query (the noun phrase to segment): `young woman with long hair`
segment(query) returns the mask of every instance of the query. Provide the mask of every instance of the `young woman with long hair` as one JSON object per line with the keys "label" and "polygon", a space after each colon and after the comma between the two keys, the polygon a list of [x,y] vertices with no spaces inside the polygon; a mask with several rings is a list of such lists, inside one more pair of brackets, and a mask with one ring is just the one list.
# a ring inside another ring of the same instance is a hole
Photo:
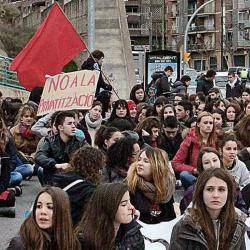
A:
{"label": "young woman with long hair", "polygon": [[[219,152],[215,149],[210,147],[206,147],[202,149],[201,149],[199,153],[197,164],[197,170],[199,176],[203,171],[204,171],[211,168],[223,168],[223,166],[221,161]],[[188,187],[185,191],[183,197],[180,202],[180,209],[182,215],[190,204],[192,200],[195,188],[195,182],[194,184]]]}
{"label": "young woman with long hair", "polygon": [[217,148],[217,136],[215,132],[214,120],[211,114],[205,111],[198,115],[196,124],[195,128],[191,128],[188,134],[183,141],[172,162],[175,172],[180,173],[180,179],[185,189],[186,189],[190,186],[195,183],[197,176],[197,163],[199,152],[203,147],[210,147]]}
{"label": "young woman with long hair", "polygon": [[143,102],[146,102],[147,98],[147,97],[142,85],[140,84],[136,84],[136,86],[135,84],[131,90],[130,95],[130,100],[133,100],[134,101],[136,105]]}
{"label": "young woman with long hair", "polygon": [[234,178],[240,189],[242,193],[243,197],[247,197],[247,200],[245,200],[246,204],[250,204],[250,197],[245,196],[245,191],[246,193],[250,186],[250,174],[246,166],[242,161],[238,159],[237,154],[238,149],[237,140],[236,136],[232,133],[227,133],[220,142],[220,150],[222,157],[223,166],[227,169]]}
{"label": "young woman with long hair", "polygon": [[37,145],[40,139],[36,134],[32,132],[31,127],[35,123],[36,115],[35,110],[29,105],[26,104],[22,107],[21,107],[17,116],[17,122],[16,126],[12,127],[10,130],[17,149],[18,149],[19,155],[16,156],[16,162],[15,167],[19,167],[19,172],[22,174],[23,178],[29,178],[32,176],[33,172],[34,156],[36,151]]}
{"label": "young woman with long hair", "polygon": [[161,120],[163,124],[164,122],[164,121],[167,117],[171,116],[175,116],[176,113],[175,110],[174,106],[171,104],[167,104],[163,106],[161,114]]}
{"label": "young woman with long hair", "polygon": [[244,218],[242,214],[238,215],[235,210],[234,205],[234,200],[235,188],[233,179],[223,168],[216,168],[204,171],[198,178],[196,185],[193,201],[193,205],[177,223],[173,229],[171,237],[169,250],[207,249],[211,250],[238,249],[246,249],[244,235],[247,227],[244,222]]}
{"label": "young woman with long hair", "polygon": [[139,122],[134,130],[139,136],[139,143],[141,148],[145,147],[145,145],[149,145],[153,147],[157,147],[158,145],[158,140],[157,142],[162,125],[159,118],[152,116],[150,116]]}
{"label": "young woman with long hair", "polygon": [[155,224],[164,221],[168,221],[173,219],[176,217],[173,205],[174,201],[173,198],[173,194],[175,190],[175,179],[174,175],[170,172],[169,164],[163,151],[157,148],[147,147],[143,150],[142,150],[137,161],[130,166],[126,180],[128,185],[131,197],[131,201],[134,206],[140,211],[140,220],[146,223],[151,224]]}
{"label": "young woman with long hair", "polygon": [[105,184],[98,186],[91,199],[76,230],[77,234],[82,246],[82,249],[101,250],[129,249],[134,250],[144,249],[144,241],[139,229],[140,229],[140,225],[133,219],[134,212],[134,208],[131,204],[128,189],[125,184],[116,182],[118,183]]}
{"label": "young woman with long hair", "polygon": [[127,172],[129,168],[130,165],[137,160],[140,151],[140,147],[138,143],[135,139],[125,137],[120,139],[112,145],[109,148],[107,152],[107,164],[105,168],[103,169],[102,174],[102,182],[110,182],[121,181],[127,177]]}
{"label": "young woman with long hair", "polygon": [[13,250],[17,249],[20,250],[48,250],[52,249],[59,250],[81,250],[80,245],[73,230],[70,212],[70,203],[67,194],[61,189],[57,187],[44,187],[38,194],[35,200],[33,209],[31,213],[21,226],[18,236],[12,239],[7,250]]}
{"label": "young woman with long hair", "polygon": [[240,119],[241,112],[242,112],[241,108],[239,104],[234,102],[231,102],[227,107],[225,111],[226,116],[227,126],[229,126],[232,130],[234,127]]}
{"label": "young woman with long hair", "polygon": [[107,127],[103,125],[102,125],[96,132],[94,144],[100,149],[105,152],[107,152],[107,149],[114,143],[118,140],[123,137],[122,133],[117,128],[113,127]]}

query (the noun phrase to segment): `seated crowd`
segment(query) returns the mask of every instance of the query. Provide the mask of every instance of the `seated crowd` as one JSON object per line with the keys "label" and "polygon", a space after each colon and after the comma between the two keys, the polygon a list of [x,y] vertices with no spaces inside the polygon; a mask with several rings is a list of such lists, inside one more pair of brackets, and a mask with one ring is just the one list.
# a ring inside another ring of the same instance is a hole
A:
{"label": "seated crowd", "polygon": [[170,221],[180,217],[173,229],[168,249],[246,249],[244,236],[247,228],[244,222],[249,215],[250,193],[250,89],[243,88],[237,80],[237,92],[232,86],[236,81],[235,75],[230,73],[226,99],[220,95],[220,91],[212,86],[208,89],[201,81],[210,81],[214,74],[209,70],[206,76],[198,81],[197,94],[188,95],[187,90],[191,79],[186,76],[173,86],[175,91],[170,95],[156,89],[152,83],[146,90],[139,83],[132,88],[129,101],[121,99],[114,101],[112,91],[104,90],[99,93],[89,110],[57,111],[42,117],[36,117],[39,100],[35,103],[31,100],[23,104],[19,101],[8,98],[2,100],[0,123],[0,155],[1,159],[0,178],[0,215],[15,217],[15,196],[22,196],[22,183],[37,175],[42,189],[37,195],[30,213],[23,223],[18,234],[10,242],[8,249],[58,249],[62,250],[79,249],[107,250],[112,249],[145,249],[145,239],[140,230],[140,221],[147,224],[153,224]]}

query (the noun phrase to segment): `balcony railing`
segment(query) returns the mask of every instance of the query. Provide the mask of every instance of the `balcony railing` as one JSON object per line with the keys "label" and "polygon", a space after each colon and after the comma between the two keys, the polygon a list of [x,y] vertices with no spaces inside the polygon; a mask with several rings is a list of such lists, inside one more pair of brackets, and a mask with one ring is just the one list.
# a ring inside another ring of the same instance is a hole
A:
{"label": "balcony railing", "polygon": [[208,43],[204,42],[206,43],[197,43],[199,44],[194,43],[188,44],[188,51],[200,51],[211,50],[215,50],[215,46],[216,47],[214,43]]}
{"label": "balcony railing", "polygon": [[215,31],[215,27],[211,25],[207,26],[202,25],[200,26],[191,26],[189,30],[189,32],[193,32],[206,31]]}

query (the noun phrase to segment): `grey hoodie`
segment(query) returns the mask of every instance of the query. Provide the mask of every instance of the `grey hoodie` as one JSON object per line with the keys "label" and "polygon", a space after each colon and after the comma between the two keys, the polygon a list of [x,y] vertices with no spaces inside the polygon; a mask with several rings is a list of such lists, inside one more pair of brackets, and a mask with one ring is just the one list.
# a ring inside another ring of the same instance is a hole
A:
{"label": "grey hoodie", "polygon": [[233,168],[228,170],[235,179],[236,182],[239,186],[241,191],[246,185],[248,185],[250,182],[250,175],[248,170],[245,164],[246,163],[244,163],[237,158],[239,157],[237,157],[233,166]]}

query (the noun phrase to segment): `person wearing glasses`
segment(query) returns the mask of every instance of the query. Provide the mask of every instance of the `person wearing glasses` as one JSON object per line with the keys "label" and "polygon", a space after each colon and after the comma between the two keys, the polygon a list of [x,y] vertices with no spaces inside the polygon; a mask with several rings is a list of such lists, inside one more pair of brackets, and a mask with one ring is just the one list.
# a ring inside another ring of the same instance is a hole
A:
{"label": "person wearing glasses", "polygon": [[241,97],[242,91],[243,91],[241,82],[240,80],[234,72],[229,72],[228,75],[228,83],[226,85],[226,97],[227,99],[231,97],[232,98],[237,98]]}

